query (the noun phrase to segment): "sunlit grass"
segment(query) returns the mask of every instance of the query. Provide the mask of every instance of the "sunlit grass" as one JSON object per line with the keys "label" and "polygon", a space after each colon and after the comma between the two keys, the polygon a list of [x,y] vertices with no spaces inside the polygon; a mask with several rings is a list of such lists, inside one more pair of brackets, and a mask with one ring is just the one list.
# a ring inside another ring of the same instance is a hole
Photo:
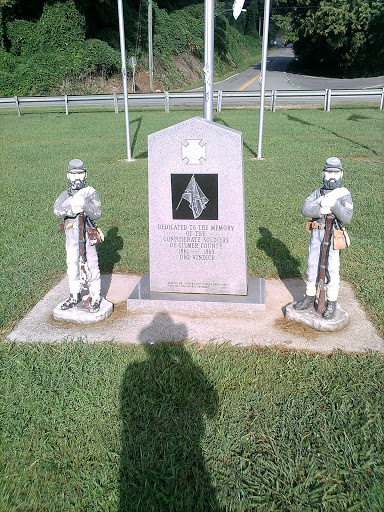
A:
{"label": "sunlit grass", "polygon": [[[67,117],[63,112],[32,109],[19,118],[14,110],[0,110],[0,120],[2,129],[1,184],[0,304],[1,328],[6,331],[29,310],[65,272],[64,240],[58,231],[58,223],[52,212],[53,203],[60,192],[66,188],[66,169],[68,161],[74,157],[82,158],[88,168],[88,183],[96,188],[102,200],[103,216],[100,224],[105,234],[111,233],[120,241],[112,262],[107,250],[102,256],[101,266],[106,270],[125,272],[148,272],[147,135],[201,113],[201,110],[175,110],[166,115],[162,109],[132,109],[130,116],[132,152],[137,162],[126,163],[124,117],[102,109],[78,109]],[[310,192],[321,185],[321,172],[325,159],[332,155],[340,157],[344,167],[343,185],[350,189],[355,205],[354,216],[349,229],[352,245],[342,256],[341,276],[355,286],[357,294],[380,330],[384,333],[384,281],[383,262],[384,244],[380,226],[384,225],[383,192],[383,134],[382,113],[376,108],[366,106],[359,108],[333,108],[330,113],[320,110],[281,110],[264,113],[263,161],[254,160],[257,153],[258,111],[251,109],[225,110],[213,120],[243,132],[245,182],[248,271],[251,276],[276,277],[304,276],[308,239],[300,211],[302,203]]]}
{"label": "sunlit grass", "polygon": [[350,355],[336,353],[330,357],[291,352],[209,346],[205,348],[168,344],[120,347],[112,344],[85,344],[19,345],[2,342],[0,346],[2,399],[0,408],[2,431],[0,446],[0,510],[47,511],[202,511],[329,511],[352,510],[371,512],[384,510],[384,446],[383,413],[384,408],[383,359],[373,355]]}
{"label": "sunlit grass", "polygon": [[[384,361],[377,354],[350,355],[336,353],[329,357],[301,353],[211,346],[204,348],[167,344],[123,347],[103,342],[91,345],[79,342],[67,344],[28,344],[0,343],[0,511],[235,511],[384,511]],[[87,164],[89,183],[97,189],[103,202],[102,229],[111,242],[100,249],[100,264],[105,271],[148,272],[147,135],[202,112],[198,111],[131,110],[131,134],[134,163],[125,163],[124,117],[102,109],[80,110],[67,116],[63,113],[32,110],[18,119],[14,111],[0,110],[2,141],[0,200],[0,311],[2,327],[6,333],[65,273],[64,241],[52,212],[53,201],[66,186],[66,167],[70,158],[81,157]],[[344,161],[344,184],[351,192],[356,210],[349,231],[353,244],[342,256],[341,277],[351,282],[378,329],[384,332],[383,265],[383,192],[382,113],[376,108],[335,108],[327,114],[320,110],[281,110],[275,113],[266,112],[262,161],[256,161],[258,112],[251,109],[225,110],[214,120],[243,132],[244,148],[248,275],[268,277],[304,277],[308,240],[300,210],[304,198],[321,184],[321,170],[326,157],[336,155]]]}

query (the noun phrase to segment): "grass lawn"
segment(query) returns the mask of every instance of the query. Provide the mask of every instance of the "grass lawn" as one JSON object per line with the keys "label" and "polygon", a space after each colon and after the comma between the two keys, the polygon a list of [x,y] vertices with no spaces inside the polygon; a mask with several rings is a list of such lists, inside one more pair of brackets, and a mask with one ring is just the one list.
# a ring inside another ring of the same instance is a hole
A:
{"label": "grass lawn", "polygon": [[[126,164],[124,116],[96,109],[72,113],[28,111],[19,119],[13,110],[0,110],[0,121],[2,128],[1,203],[0,226],[1,233],[0,262],[0,328],[5,332],[29,310],[65,272],[64,240],[58,229],[58,221],[53,215],[52,206],[59,193],[67,187],[66,176],[67,162],[77,156],[85,162],[88,170],[88,183],[98,190],[103,206],[103,216],[100,224],[109,242],[100,248],[101,269],[123,272],[148,272],[147,138],[148,134],[202,113],[198,110],[180,110],[165,114],[163,110],[134,110],[130,113],[133,163]],[[341,276],[353,284],[357,294],[380,331],[384,334],[384,281],[383,262],[384,244],[381,228],[384,224],[383,191],[383,113],[376,108],[366,106],[361,108],[333,108],[330,113],[319,110],[281,110],[265,113],[263,148],[264,161],[255,160],[257,149],[258,111],[251,109],[225,110],[214,120],[243,132],[245,183],[248,271],[250,276],[279,277],[304,277],[308,244],[305,221],[300,212],[303,201],[313,190],[321,185],[321,172],[326,157],[334,155],[340,157],[345,169],[343,183],[352,193],[355,211],[349,230],[352,244],[342,255]]]}
{"label": "grass lawn", "polygon": [[[300,353],[210,346],[203,349],[193,345],[119,346],[107,342],[91,345],[82,343],[21,345],[0,341],[0,468],[0,510],[9,511],[252,511],[384,511],[384,359],[376,354],[352,355],[336,353],[329,357]],[[64,242],[51,208],[56,198],[66,187],[66,167],[70,158],[82,158],[87,165],[88,183],[96,188],[103,202],[102,228],[109,242],[100,248],[100,264],[103,271],[148,273],[147,134],[203,113],[199,110],[164,111],[131,109],[130,116],[134,163],[125,163],[124,116],[100,109],[80,110],[67,116],[56,110],[28,110],[20,119],[13,110],[0,110],[2,145],[0,195],[0,325],[3,335],[65,274]],[[383,113],[373,106],[336,107],[327,113],[319,109],[265,111],[263,153],[265,160],[256,161],[258,110],[249,109],[225,110],[213,120],[243,132],[248,270],[250,276],[275,277],[304,277],[308,240],[300,210],[305,197],[321,184],[321,169],[327,156],[340,156],[345,170],[343,183],[352,193],[355,211],[349,230],[352,244],[342,255],[341,277],[354,285],[356,293],[380,333],[384,334],[383,211]]]}
{"label": "grass lawn", "polygon": [[373,355],[348,355],[337,352],[330,357],[300,353],[209,346],[205,348],[172,344],[125,347],[104,343],[94,345],[84,344],[19,345],[0,342],[1,368],[0,378],[2,435],[0,443],[0,511],[189,511],[356,511],[379,512],[384,510],[384,446],[383,413],[384,407],[384,359]]}

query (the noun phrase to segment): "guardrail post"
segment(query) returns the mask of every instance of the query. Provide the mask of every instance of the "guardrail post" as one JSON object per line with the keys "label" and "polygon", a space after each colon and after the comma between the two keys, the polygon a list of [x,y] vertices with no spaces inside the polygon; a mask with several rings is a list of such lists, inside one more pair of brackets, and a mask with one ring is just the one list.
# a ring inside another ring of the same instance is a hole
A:
{"label": "guardrail post", "polygon": [[65,103],[66,116],[67,115],[69,114],[68,109],[68,95],[65,95],[64,99]]}
{"label": "guardrail post", "polygon": [[115,114],[118,114],[119,113],[118,100],[116,92],[113,93],[113,98],[114,104]]}
{"label": "guardrail post", "polygon": [[331,89],[326,89],[325,92],[325,98],[324,111],[330,112],[331,98]]}
{"label": "guardrail post", "polygon": [[165,107],[165,112],[168,113],[169,113],[170,109],[169,92],[165,91],[164,90]]}
{"label": "guardrail post", "polygon": [[384,106],[384,87],[383,87],[381,96],[380,109],[381,110],[383,110]]}
{"label": "guardrail post", "polygon": [[272,90],[271,93],[271,111],[275,112],[276,108],[276,104],[277,92],[276,90]]}
{"label": "guardrail post", "polygon": [[21,116],[21,112],[20,107],[18,96],[16,96],[14,97],[16,105],[18,112],[18,116]]}
{"label": "guardrail post", "polygon": [[222,99],[223,93],[220,89],[218,92],[217,103],[217,112],[219,112],[220,113],[222,109]]}

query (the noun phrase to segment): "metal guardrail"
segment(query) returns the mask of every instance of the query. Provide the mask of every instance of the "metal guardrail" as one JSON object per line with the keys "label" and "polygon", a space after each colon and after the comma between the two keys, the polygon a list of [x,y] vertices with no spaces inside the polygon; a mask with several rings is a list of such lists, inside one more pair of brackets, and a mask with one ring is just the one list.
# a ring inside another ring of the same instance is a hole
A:
{"label": "metal guardrail", "polygon": [[[17,96],[0,98],[0,107],[16,107],[20,117],[22,107],[43,106],[64,106],[67,116],[71,105],[88,105],[102,104],[114,106],[115,114],[119,113],[119,106],[123,105],[124,98],[122,94],[113,94],[106,94],[73,96],[65,95],[61,96],[33,97],[21,97]],[[384,107],[384,88],[376,88],[374,89],[360,89],[338,90],[333,89],[301,91],[285,90],[265,90],[265,98],[270,100],[270,110],[275,112],[278,99],[299,99],[304,98],[315,99],[322,98],[324,102],[324,111],[330,111],[332,98],[365,97],[379,98],[381,111]],[[172,99],[175,106],[175,100],[188,100],[201,99],[201,106],[203,102],[203,92],[166,92],[146,94],[129,94],[128,98],[130,106],[140,105],[144,101],[156,106],[164,105],[165,111],[169,112]],[[236,92],[214,91],[214,98],[219,113],[225,101],[244,98],[256,100],[260,98],[260,92]]]}

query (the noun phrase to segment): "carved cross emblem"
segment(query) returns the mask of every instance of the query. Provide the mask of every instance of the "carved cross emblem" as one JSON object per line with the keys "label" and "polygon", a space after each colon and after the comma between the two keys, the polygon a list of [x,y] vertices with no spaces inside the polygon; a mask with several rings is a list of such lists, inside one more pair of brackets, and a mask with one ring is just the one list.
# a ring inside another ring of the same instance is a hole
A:
{"label": "carved cross emblem", "polygon": [[206,159],[206,143],[202,144],[202,139],[186,139],[182,144],[182,160],[187,164],[193,164],[195,165],[204,163],[201,161]]}

